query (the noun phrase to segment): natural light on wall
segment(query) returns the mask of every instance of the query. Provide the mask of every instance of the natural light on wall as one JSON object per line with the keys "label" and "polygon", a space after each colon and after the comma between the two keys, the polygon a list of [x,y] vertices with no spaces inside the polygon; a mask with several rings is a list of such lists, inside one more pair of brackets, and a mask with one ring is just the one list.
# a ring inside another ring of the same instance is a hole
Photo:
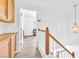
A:
{"label": "natural light on wall", "polygon": [[76,4],[74,5],[75,11],[75,15],[74,13],[75,18],[74,19],[74,23],[72,28],[73,32],[78,33],[79,32],[79,28],[78,24],[76,20],[76,9],[77,5]]}

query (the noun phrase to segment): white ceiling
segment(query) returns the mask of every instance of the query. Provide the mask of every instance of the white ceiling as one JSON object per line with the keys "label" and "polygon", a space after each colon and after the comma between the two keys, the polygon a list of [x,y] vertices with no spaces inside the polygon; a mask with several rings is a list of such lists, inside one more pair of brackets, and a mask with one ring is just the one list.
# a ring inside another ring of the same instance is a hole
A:
{"label": "white ceiling", "polygon": [[77,10],[79,10],[79,5],[79,0],[14,0],[17,2],[21,2],[19,3],[31,5],[39,7],[39,6],[45,8],[47,8],[54,9],[54,8],[63,12],[70,12],[74,11],[74,4],[78,4],[77,8],[78,8]]}
{"label": "white ceiling", "polygon": [[71,4],[74,5],[72,4],[77,3],[78,5],[79,1],[79,0],[16,0],[14,1],[18,1],[28,4],[39,6],[51,7],[52,5],[59,6],[67,5]]}

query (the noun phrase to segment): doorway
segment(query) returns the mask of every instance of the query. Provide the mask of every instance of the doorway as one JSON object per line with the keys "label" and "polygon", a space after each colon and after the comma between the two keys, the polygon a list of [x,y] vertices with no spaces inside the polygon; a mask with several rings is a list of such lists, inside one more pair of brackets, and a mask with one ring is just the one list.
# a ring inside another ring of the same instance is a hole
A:
{"label": "doorway", "polygon": [[[19,33],[20,31],[19,35],[20,43],[19,42],[20,48],[19,46],[20,50],[21,50],[24,45],[24,37],[26,37],[33,36],[33,30],[35,30],[37,25],[36,20],[36,11],[29,10],[21,8],[20,11],[20,22]],[[34,41],[35,43],[34,43],[36,47],[36,41],[37,42],[35,37],[34,37]]]}

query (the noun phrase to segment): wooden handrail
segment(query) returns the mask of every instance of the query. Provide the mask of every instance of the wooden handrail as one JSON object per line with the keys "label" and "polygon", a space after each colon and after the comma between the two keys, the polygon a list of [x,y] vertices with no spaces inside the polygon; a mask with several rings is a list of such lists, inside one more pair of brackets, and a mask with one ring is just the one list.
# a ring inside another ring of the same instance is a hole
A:
{"label": "wooden handrail", "polygon": [[46,32],[46,30],[44,30],[38,29],[38,31]]}
{"label": "wooden handrail", "polygon": [[65,50],[71,55],[73,54],[67,49],[62,45],[64,44],[62,44],[57,40],[55,39],[57,38],[53,37],[49,32],[49,36],[53,39]]}
{"label": "wooden handrail", "polygon": [[37,31],[41,31],[46,33],[46,35],[45,33],[46,37],[45,48],[46,46],[45,50],[47,55],[49,54],[49,36],[58,44],[66,51],[73,57],[71,58],[75,58],[75,55],[73,51],[72,53],[65,47],[64,46],[64,45],[59,42],[55,37],[50,34],[48,28],[46,28],[46,30],[37,29],[39,30]]}

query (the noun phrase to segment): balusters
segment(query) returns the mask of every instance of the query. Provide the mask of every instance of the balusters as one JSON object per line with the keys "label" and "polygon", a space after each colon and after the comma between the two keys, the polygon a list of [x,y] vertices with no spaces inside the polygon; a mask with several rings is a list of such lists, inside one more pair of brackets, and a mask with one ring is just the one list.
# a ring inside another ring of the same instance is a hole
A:
{"label": "balusters", "polygon": [[62,51],[61,53],[61,59],[62,57]]}
{"label": "balusters", "polygon": [[58,43],[56,43],[57,47],[57,58],[60,58],[60,53],[59,50],[60,52],[60,47]]}
{"label": "balusters", "polygon": [[58,57],[57,47],[57,43],[55,41],[55,55],[57,59]]}
{"label": "balusters", "polygon": [[53,57],[54,55],[55,48],[53,47],[55,47],[54,44],[54,40],[52,40],[52,47]]}
{"label": "balusters", "polygon": [[71,55],[67,53],[69,52],[66,52],[66,58],[71,58],[69,56]]}
{"label": "balusters", "polygon": [[65,57],[68,58],[68,55],[66,51],[65,52]]}
{"label": "balusters", "polygon": [[59,58],[61,58],[61,52],[60,54],[61,48],[58,44],[58,46]]}
{"label": "balusters", "polygon": [[[62,59],[63,57],[63,52],[61,52],[61,57]],[[61,47],[61,51],[63,50]]]}
{"label": "balusters", "polygon": [[71,57],[69,57],[70,55],[67,51],[66,53],[66,57],[69,58]]}
{"label": "balusters", "polygon": [[72,58],[72,57],[68,52],[64,52],[66,53],[66,58]]}
{"label": "balusters", "polygon": [[57,43],[55,41],[55,48],[56,58],[57,56]]}
{"label": "balusters", "polygon": [[52,48],[54,57],[57,57],[55,55],[56,51],[56,47],[54,39],[52,42]]}
{"label": "balusters", "polygon": [[66,51],[64,51],[64,58],[66,58]]}
{"label": "balusters", "polygon": [[64,58],[64,50],[61,46],[62,50],[61,49],[62,52],[62,58]]}
{"label": "balusters", "polygon": [[66,57],[65,51],[61,52],[63,53],[63,58],[67,58]]}
{"label": "balusters", "polygon": [[69,58],[69,55],[66,51],[66,57]]}
{"label": "balusters", "polygon": [[58,44],[53,40],[52,41],[52,49],[51,47],[53,54],[54,52],[54,57],[59,58],[72,58],[72,56],[66,51]]}
{"label": "balusters", "polygon": [[62,58],[62,51],[60,54],[60,58]]}
{"label": "balusters", "polygon": [[53,43],[52,45],[53,41],[50,37],[49,39],[49,43],[50,41],[49,46],[51,48],[49,48],[52,53],[53,51],[52,52],[53,49]]}
{"label": "balusters", "polygon": [[57,58],[56,53],[57,55],[57,48],[55,40],[54,43],[54,57]]}

